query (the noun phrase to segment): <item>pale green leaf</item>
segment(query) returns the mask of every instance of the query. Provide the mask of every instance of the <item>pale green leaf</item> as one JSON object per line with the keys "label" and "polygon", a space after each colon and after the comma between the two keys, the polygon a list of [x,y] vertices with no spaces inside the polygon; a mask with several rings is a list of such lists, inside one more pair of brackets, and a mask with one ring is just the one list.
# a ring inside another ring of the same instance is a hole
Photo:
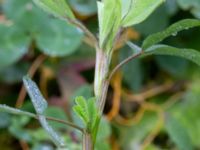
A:
{"label": "pale green leaf", "polygon": [[192,49],[178,48],[173,47],[165,45],[155,45],[151,47],[146,50],[144,55],[165,55],[176,56],[184,58],[189,60],[195,63],[200,66],[200,52],[197,51]]}
{"label": "pale green leaf", "polygon": [[176,118],[169,115],[167,115],[165,125],[165,127],[169,135],[172,140],[177,146],[180,150],[194,150],[194,146],[193,148],[191,140],[185,128],[180,123]]}
{"label": "pale green leaf", "polygon": [[46,101],[42,95],[35,82],[33,82],[28,76],[24,76],[26,77],[23,77],[23,81],[26,89],[30,97],[35,109],[38,114],[43,114],[48,105]]}
{"label": "pale green leaf", "polygon": [[76,105],[74,107],[73,105],[73,110],[76,114],[83,122],[85,124],[85,128],[89,131],[92,132],[96,125],[97,124],[99,115],[98,114],[98,108],[96,107],[96,103],[95,98],[89,98],[87,101],[84,97],[80,96],[77,96],[79,97],[76,97],[75,101]]}
{"label": "pale green leaf", "polygon": [[35,118],[37,116],[35,114],[24,111],[10,107],[6,105],[1,105],[0,103],[0,111],[10,113],[16,115],[23,115]]}
{"label": "pale green leaf", "polygon": [[65,145],[63,139],[62,140],[59,136],[53,129],[49,124],[46,119],[45,116],[39,115],[39,120],[42,126],[45,130],[51,137],[53,142],[59,147],[61,147]]}
{"label": "pale green leaf", "polygon": [[165,1],[163,0],[122,0],[122,14],[123,12],[122,21],[122,26],[125,27],[141,23],[143,21],[160,5]]}
{"label": "pale green leaf", "polygon": [[90,122],[89,128],[92,130],[95,126],[97,119],[98,115],[97,110],[95,99],[96,98],[91,98],[89,99],[88,100],[88,110],[89,114]]}
{"label": "pale green leaf", "polygon": [[75,98],[75,102],[76,104],[73,109],[74,109],[74,110],[80,118],[84,121],[85,125],[87,125],[89,121],[89,116],[87,103],[86,99],[82,96],[79,96]]}
{"label": "pale green leaf", "polygon": [[87,117],[88,115],[88,110],[87,109],[88,105],[87,107],[87,102],[85,98],[81,96],[77,96],[79,97],[76,97],[75,101],[77,105],[81,107],[86,113]]}
{"label": "pale green leaf", "polygon": [[69,19],[67,18],[74,19],[74,16],[70,8],[66,2],[65,0],[33,0],[35,3],[43,9],[49,12],[50,13],[51,13],[57,17],[64,19]]}
{"label": "pale green leaf", "polygon": [[116,36],[120,26],[121,20],[121,1],[119,0],[105,0],[102,2],[98,2],[98,11],[99,23],[100,33],[99,31],[100,46],[101,48],[106,50],[108,51],[112,49],[114,40]]}
{"label": "pale green leaf", "polygon": [[183,20],[182,20],[178,22],[177,22],[169,27],[165,30],[161,32],[156,33],[151,35],[144,40],[142,48],[144,49],[144,50],[153,45],[160,42],[166,38],[172,35],[174,36],[178,34],[177,33],[183,30],[187,30],[187,29],[195,27],[200,26],[200,20],[194,19],[185,19]]}
{"label": "pale green leaf", "polygon": [[78,105],[74,106],[73,105],[73,110],[76,114],[83,122],[85,125],[86,127],[89,121],[89,119],[84,110]]}

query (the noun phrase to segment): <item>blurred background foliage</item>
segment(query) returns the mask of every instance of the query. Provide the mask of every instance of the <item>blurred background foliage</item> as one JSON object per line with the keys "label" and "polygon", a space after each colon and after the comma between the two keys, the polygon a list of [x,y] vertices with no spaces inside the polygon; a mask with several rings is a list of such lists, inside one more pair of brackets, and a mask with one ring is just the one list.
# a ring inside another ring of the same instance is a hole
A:
{"label": "blurred background foliage", "polygon": [[[151,150],[196,150],[200,149],[200,69],[194,64],[186,60],[180,58],[169,56],[152,56],[147,58],[142,58],[134,60],[122,68],[113,78],[110,86],[105,111],[104,109],[105,119],[102,121],[97,140],[97,149],[102,150],[138,150],[142,149]],[[71,108],[74,103],[74,97],[80,95],[90,98],[93,94],[93,82],[95,59],[95,50],[89,45],[93,45],[84,37],[82,32],[74,27],[47,14],[33,4],[31,0],[0,0],[0,103],[4,103],[30,112],[34,111],[33,107],[22,86],[22,76],[28,73],[34,78],[51,107],[46,111],[47,115],[61,119],[73,121],[80,124],[72,112]],[[124,32],[121,40],[118,44],[113,57],[112,67],[132,53],[129,48],[124,43],[125,40],[130,40],[140,45],[142,41],[146,36],[164,29],[171,24],[179,20],[187,18],[195,18],[200,19],[200,0],[166,0],[166,2],[153,13],[145,22],[128,29]],[[46,133],[39,125],[37,121],[31,119],[23,116],[15,116],[0,112],[0,150],[53,150],[55,148]],[[95,35],[98,30],[97,26],[96,5],[96,0],[67,0],[73,10],[77,18],[81,20]],[[178,47],[185,47],[200,50],[200,28],[189,29],[165,40],[164,43]],[[53,127],[64,137],[68,145],[69,149],[78,150],[81,146],[81,135],[70,128],[54,122],[50,122]]]}

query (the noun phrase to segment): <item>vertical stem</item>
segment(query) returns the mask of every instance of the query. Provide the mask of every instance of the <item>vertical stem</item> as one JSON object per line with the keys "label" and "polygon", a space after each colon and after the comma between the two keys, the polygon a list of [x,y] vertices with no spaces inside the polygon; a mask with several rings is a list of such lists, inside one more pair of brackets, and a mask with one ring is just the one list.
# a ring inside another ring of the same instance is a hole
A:
{"label": "vertical stem", "polygon": [[100,49],[98,49],[96,55],[96,64],[95,73],[94,86],[95,96],[97,99],[97,105],[99,109],[101,114],[102,114],[104,106],[105,100],[107,94],[108,84],[109,84],[107,80],[109,70],[109,66],[110,62],[108,57],[104,51]]}
{"label": "vertical stem", "polygon": [[[95,71],[94,88],[95,96],[97,100],[97,101],[96,105],[98,106],[100,114],[100,118],[102,115],[105,103],[107,93],[109,82],[107,79],[109,71],[109,65],[110,63],[109,58],[106,54],[105,51],[101,50],[102,49],[97,48],[96,53],[96,62]],[[84,132],[83,133],[83,150],[94,150],[94,147],[95,141],[93,141],[92,136],[92,134],[86,131]],[[96,130],[97,132],[98,128],[100,121],[99,121],[96,128],[97,128]]]}
{"label": "vertical stem", "polygon": [[91,134],[85,131],[83,134],[83,148],[81,149],[86,150],[93,150],[94,148],[92,139]]}

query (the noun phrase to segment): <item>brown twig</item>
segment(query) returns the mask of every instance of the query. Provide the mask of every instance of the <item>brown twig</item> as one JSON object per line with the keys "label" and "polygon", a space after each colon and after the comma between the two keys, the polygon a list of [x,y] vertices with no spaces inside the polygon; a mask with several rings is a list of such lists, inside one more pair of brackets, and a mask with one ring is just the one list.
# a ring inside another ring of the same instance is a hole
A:
{"label": "brown twig", "polygon": [[[52,121],[58,122],[72,127],[75,128],[80,131],[83,132],[83,129],[80,127],[70,122],[69,122],[55,118],[51,117],[45,116],[46,119]],[[38,116],[35,118],[38,119]]]}
{"label": "brown twig", "polygon": [[144,141],[141,147],[142,150],[145,150],[151,143],[159,133],[164,123],[164,119],[163,112],[158,111],[160,112],[158,112],[159,117],[158,121],[155,127],[147,137]]}
{"label": "brown twig", "polygon": [[98,46],[98,42],[97,38],[93,35],[94,34],[90,32],[92,31],[88,31],[90,30],[86,28],[85,25],[84,25],[79,21],[75,19],[67,18],[66,18],[68,22],[74,25],[83,31],[87,37],[91,40],[91,43],[94,43],[94,47],[97,47]]}
{"label": "brown twig", "polygon": [[143,52],[142,50],[141,52],[140,52],[136,54],[134,54],[130,56],[118,64],[111,72],[108,78],[108,81],[110,81],[112,77],[122,66],[126,64],[130,61],[140,56]]}
{"label": "brown twig", "polygon": [[119,112],[120,107],[121,93],[121,81],[122,79],[121,74],[120,72],[116,74],[114,80],[113,78],[113,82],[112,85],[114,90],[113,103],[112,107],[108,114],[106,116],[108,120],[112,120]]}
{"label": "brown twig", "polygon": [[[37,70],[46,58],[46,57],[47,56],[42,54],[38,56],[33,63],[30,68],[28,72],[28,75],[32,78],[36,72]],[[24,86],[23,84],[19,93],[18,100],[17,98],[16,106],[14,107],[19,108],[22,106],[22,105],[26,96],[26,91]]]}
{"label": "brown twig", "polygon": [[141,107],[134,116],[135,117],[129,118],[128,119],[123,117],[119,114],[117,115],[119,116],[117,116],[115,121],[120,124],[123,125],[128,126],[132,126],[138,123],[139,123],[143,116],[145,112],[145,109],[142,107]]}
{"label": "brown twig", "polygon": [[125,96],[127,100],[132,101],[141,102],[146,100],[147,99],[158,95],[171,89],[174,85],[173,83],[169,81],[170,82],[167,82],[162,85],[157,86],[141,93],[137,94],[132,94],[126,93],[124,90],[122,94]]}
{"label": "brown twig", "polygon": [[185,92],[179,92],[175,94],[170,97],[163,105],[163,109],[165,109],[165,110],[169,108],[178,101],[180,100],[184,93]]}
{"label": "brown twig", "polygon": [[21,140],[19,142],[22,149],[23,150],[30,150],[29,146],[25,141]]}

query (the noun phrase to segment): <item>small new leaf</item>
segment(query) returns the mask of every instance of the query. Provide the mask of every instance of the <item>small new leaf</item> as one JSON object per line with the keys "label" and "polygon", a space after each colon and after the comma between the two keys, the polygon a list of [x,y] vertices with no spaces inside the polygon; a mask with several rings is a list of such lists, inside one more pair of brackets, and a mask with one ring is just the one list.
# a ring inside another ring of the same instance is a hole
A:
{"label": "small new leaf", "polygon": [[73,108],[74,111],[78,117],[82,120],[85,125],[85,128],[90,132],[92,132],[94,129],[96,125],[96,123],[98,120],[98,108],[96,106],[95,98],[91,98],[87,100],[84,97],[80,96],[75,99],[75,101],[76,105]]}

